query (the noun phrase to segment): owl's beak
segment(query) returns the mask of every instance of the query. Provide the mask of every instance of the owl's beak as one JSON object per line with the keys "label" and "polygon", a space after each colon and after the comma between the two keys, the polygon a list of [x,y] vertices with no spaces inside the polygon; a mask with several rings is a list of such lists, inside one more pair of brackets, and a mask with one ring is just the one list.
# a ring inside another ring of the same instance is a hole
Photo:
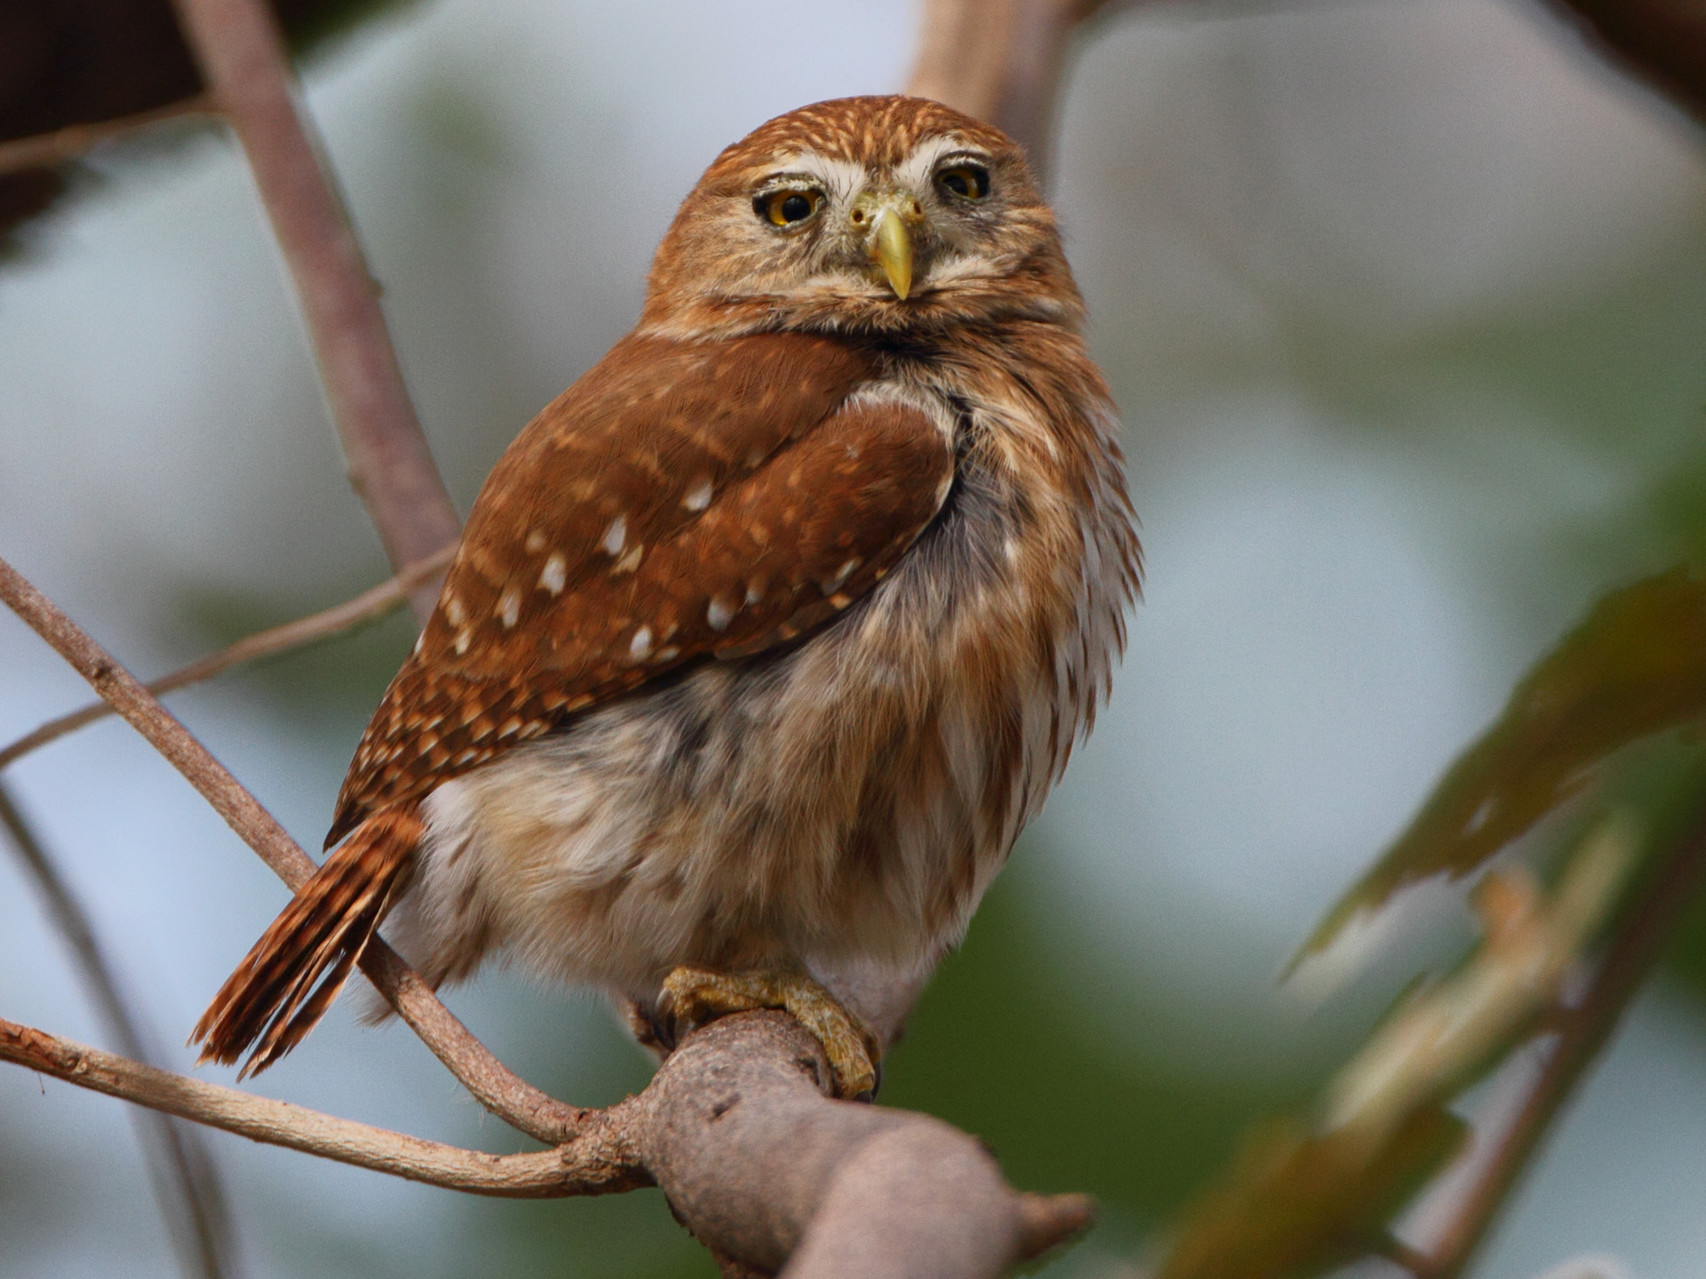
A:
{"label": "owl's beak", "polygon": [[872,252],[897,298],[905,301],[911,288],[913,263],[913,249],[911,235],[899,212],[891,208],[881,211],[874,233]]}
{"label": "owl's beak", "polygon": [[923,214],[916,197],[902,193],[875,195],[867,193],[856,202],[852,216],[855,228],[866,234],[866,250],[899,300],[905,300],[911,290],[914,258],[911,224],[922,222]]}

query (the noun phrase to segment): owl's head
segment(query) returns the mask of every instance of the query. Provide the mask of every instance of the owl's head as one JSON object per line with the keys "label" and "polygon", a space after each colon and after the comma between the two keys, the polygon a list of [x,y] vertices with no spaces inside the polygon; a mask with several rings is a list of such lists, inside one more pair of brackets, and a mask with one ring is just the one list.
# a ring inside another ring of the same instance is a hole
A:
{"label": "owl's head", "polygon": [[648,331],[693,337],[776,329],[895,334],[1009,315],[1030,315],[1076,326],[1081,310],[1053,221],[1017,144],[1000,131],[929,99],[875,95],[821,102],[773,119],[722,153],[683,202],[655,257],[640,327]]}

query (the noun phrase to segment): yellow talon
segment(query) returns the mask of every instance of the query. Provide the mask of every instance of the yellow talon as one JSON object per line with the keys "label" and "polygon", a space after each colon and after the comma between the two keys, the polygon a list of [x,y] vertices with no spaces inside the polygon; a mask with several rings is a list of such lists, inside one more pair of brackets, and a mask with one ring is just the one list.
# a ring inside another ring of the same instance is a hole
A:
{"label": "yellow talon", "polygon": [[874,1095],[877,1082],[876,1062],[880,1055],[876,1038],[857,1015],[847,1009],[819,983],[804,974],[791,972],[723,973],[684,965],[673,970],[664,981],[660,1009],[673,1021],[678,1037],[723,1015],[757,1009],[781,1009],[791,1014],[821,1043],[835,1073],[837,1095],[847,1099],[868,1099]]}

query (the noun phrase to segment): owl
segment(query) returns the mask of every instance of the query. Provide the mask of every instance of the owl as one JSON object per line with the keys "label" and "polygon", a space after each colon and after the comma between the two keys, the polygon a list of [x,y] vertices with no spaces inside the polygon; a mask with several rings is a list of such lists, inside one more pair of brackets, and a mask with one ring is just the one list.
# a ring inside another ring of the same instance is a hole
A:
{"label": "owl", "polygon": [[205,1057],[258,1071],[290,1050],[323,1014],[379,923],[434,987],[501,955],[549,977],[612,992],[659,1045],[708,1018],[745,1007],[787,1007],[824,1042],[843,1096],[864,1095],[924,980],[967,921],[1105,698],[1138,582],[1139,555],[1109,392],[1083,346],[1083,308],[1051,214],[1018,146],[998,130],[925,98],[874,96],[823,102],[776,117],[721,153],[682,203],[656,254],[637,327],[530,423],[497,463],[474,505],[433,615],[367,727],[339,795],[325,860],[225,984],[196,1029]]}

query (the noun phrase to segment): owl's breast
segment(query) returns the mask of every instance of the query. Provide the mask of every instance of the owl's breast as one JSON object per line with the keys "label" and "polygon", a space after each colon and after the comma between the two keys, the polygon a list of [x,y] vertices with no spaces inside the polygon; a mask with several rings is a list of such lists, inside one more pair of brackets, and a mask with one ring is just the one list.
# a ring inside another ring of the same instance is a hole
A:
{"label": "owl's breast", "polygon": [[1035,813],[1106,682],[1125,596],[1120,516],[1089,514],[1071,479],[1027,464],[1014,438],[1042,440],[1053,424],[1023,419],[1027,404],[987,404],[916,380],[871,388],[865,393],[908,397],[956,434],[955,479],[940,512],[893,569],[861,600],[792,647],[704,665],[595,709],[438,789],[427,804],[432,823],[415,918],[447,912],[441,932],[509,946],[550,973],[644,993],[679,963],[726,968],[802,962],[817,971],[922,972],[957,938],[1025,821]]}

